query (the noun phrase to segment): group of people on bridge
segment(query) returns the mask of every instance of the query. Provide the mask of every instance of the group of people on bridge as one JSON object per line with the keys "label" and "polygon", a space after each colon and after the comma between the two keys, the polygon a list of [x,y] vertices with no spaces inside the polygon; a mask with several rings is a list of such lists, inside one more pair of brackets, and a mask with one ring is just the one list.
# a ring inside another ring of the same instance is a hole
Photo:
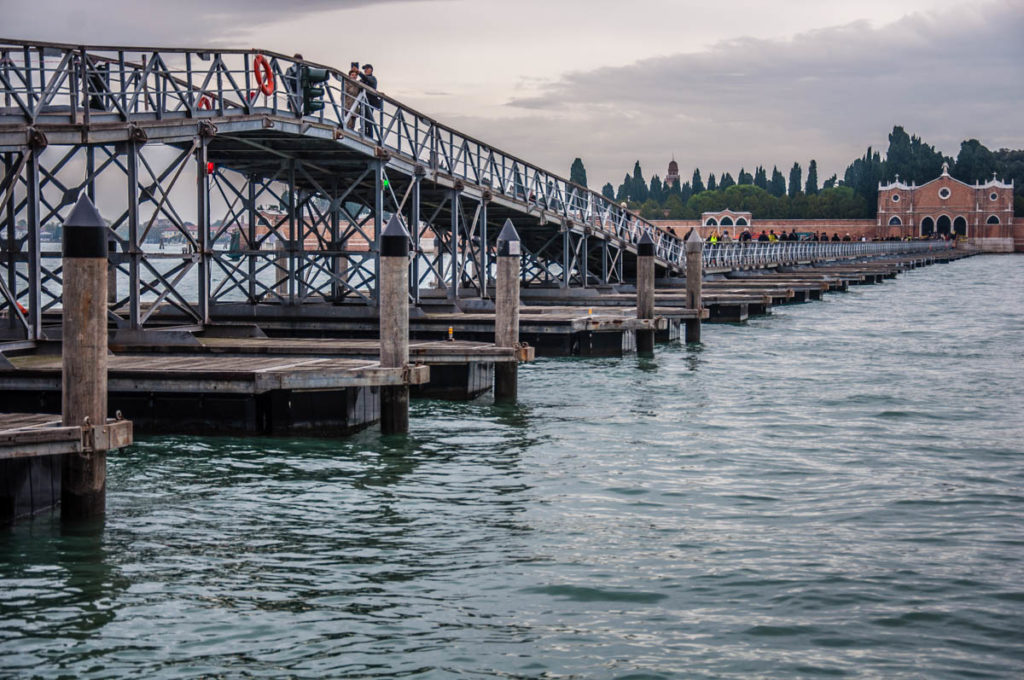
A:
{"label": "group of people on bridge", "polygon": [[[804,233],[799,233],[794,229],[787,233],[784,229],[778,234],[773,230],[762,230],[756,236],[748,229],[744,229],[734,240],[729,231],[725,230],[719,235],[717,231],[712,231],[706,242],[711,245],[722,243],[740,242],[744,243],[753,241],[762,242],[787,242],[804,241],[831,242],[850,241],[854,240],[848,232],[841,238],[837,232],[830,237],[825,231]],[[863,236],[861,240],[867,240]]]}

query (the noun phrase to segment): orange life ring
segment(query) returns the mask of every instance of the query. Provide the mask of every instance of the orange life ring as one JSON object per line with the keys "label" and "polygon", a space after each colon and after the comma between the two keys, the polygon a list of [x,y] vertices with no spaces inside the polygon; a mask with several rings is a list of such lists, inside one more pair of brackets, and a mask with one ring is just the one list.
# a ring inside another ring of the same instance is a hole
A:
{"label": "orange life ring", "polygon": [[265,95],[269,96],[274,93],[275,87],[274,77],[269,63],[264,55],[258,54],[254,60],[254,73],[259,90]]}
{"label": "orange life ring", "polygon": [[197,108],[207,110],[212,110],[212,101],[210,97],[206,94],[202,94],[199,98]]}

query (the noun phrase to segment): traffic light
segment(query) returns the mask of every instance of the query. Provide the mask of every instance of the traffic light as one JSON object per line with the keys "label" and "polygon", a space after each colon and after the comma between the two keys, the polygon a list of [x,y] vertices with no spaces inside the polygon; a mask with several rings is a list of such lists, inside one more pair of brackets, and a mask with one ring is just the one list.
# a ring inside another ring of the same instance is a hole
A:
{"label": "traffic light", "polygon": [[325,82],[329,76],[327,69],[303,66],[301,72],[301,82],[303,101],[303,115],[310,115],[324,108],[323,97],[325,93],[324,88],[317,85]]}

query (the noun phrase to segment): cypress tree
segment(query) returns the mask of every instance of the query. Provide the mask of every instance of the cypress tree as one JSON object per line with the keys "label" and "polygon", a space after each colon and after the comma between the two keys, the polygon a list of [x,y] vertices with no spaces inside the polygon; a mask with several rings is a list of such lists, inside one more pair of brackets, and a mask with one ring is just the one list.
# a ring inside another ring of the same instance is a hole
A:
{"label": "cypress tree", "polygon": [[710,173],[707,185],[707,191],[717,191],[717,184],[716,179],[714,173]]}
{"label": "cypress tree", "polygon": [[691,182],[691,195],[698,194],[706,190],[701,177],[701,174],[699,168],[694,170]]}
{"label": "cypress tree", "polygon": [[962,141],[956,161],[951,173],[955,177],[963,182],[972,183],[991,179],[993,172],[997,171],[998,162],[994,154],[976,139]]}
{"label": "cypress tree", "polygon": [[767,174],[765,168],[759,165],[755,171],[753,183],[757,187],[767,191],[768,189],[768,183]]}
{"label": "cypress tree", "polygon": [[818,185],[816,160],[812,159],[809,165],[807,178],[805,188],[805,193],[809,195],[817,194],[819,190]]}
{"label": "cypress tree", "polygon": [[727,172],[722,175],[719,185],[719,190],[723,190],[731,186],[734,186],[736,183],[730,173]]}
{"label": "cypress tree", "polygon": [[608,181],[603,187],[601,192],[603,196],[610,200],[615,200],[615,190],[612,184]]}
{"label": "cypress tree", "polygon": [[618,188],[615,198],[616,201],[621,203],[629,200],[629,192],[632,185],[632,180],[628,172],[625,176],[623,181]]}
{"label": "cypress tree", "polygon": [[754,185],[754,179],[751,174],[746,172],[744,168],[741,168],[737,179],[737,183],[741,185]]}
{"label": "cypress tree", "polygon": [[649,191],[648,186],[643,176],[641,167],[639,161],[637,160],[634,167],[632,186],[629,193],[630,199],[642,203],[647,200]]}
{"label": "cypress tree", "polygon": [[577,157],[573,162],[570,171],[570,181],[584,187],[588,187],[586,171],[581,158]]}
{"label": "cypress tree", "polygon": [[795,162],[789,173],[788,196],[793,198],[800,192],[801,188],[802,170],[799,164]]}
{"label": "cypress tree", "polygon": [[664,186],[661,181],[659,176],[656,174],[651,178],[648,195],[649,199],[653,200],[659,204],[663,203],[665,197],[664,190]]}
{"label": "cypress tree", "polygon": [[774,197],[783,197],[786,193],[786,183],[785,178],[775,165],[773,168],[773,172],[768,190]]}

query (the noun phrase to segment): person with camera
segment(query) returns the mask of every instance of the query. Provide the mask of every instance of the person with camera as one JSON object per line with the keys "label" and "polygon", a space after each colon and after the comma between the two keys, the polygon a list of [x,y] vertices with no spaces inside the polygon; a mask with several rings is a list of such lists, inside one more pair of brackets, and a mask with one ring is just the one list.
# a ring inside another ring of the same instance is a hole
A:
{"label": "person with camera", "polygon": [[361,73],[359,73],[359,79],[368,89],[366,93],[367,104],[363,107],[364,129],[364,134],[373,137],[375,128],[374,121],[376,116],[375,111],[381,109],[382,103],[380,96],[376,93],[378,82],[377,78],[373,74],[373,66],[370,64],[363,64]]}

